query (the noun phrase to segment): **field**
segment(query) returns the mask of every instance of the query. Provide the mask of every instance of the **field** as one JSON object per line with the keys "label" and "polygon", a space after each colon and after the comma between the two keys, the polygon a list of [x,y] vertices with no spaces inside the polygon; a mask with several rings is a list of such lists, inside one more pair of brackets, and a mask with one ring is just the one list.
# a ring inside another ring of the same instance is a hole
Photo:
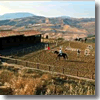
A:
{"label": "field", "polygon": [[[62,68],[66,69],[64,71],[65,74],[73,75],[77,75],[77,70],[78,72],[78,76],[83,77],[91,78],[92,74],[95,73],[95,43],[88,43],[76,42],[72,41],[68,42],[69,41],[65,42],[61,45],[60,45],[57,47],[56,47],[51,50],[44,50],[41,52],[35,52],[25,55],[21,57],[16,57],[19,59],[26,61],[34,62],[48,65],[52,66],[55,69],[53,69],[54,71],[62,73]],[[59,50],[59,47],[62,46],[62,50],[63,52],[68,54],[68,60],[64,60],[63,58],[56,60],[57,55],[53,53],[55,49],[56,50]],[[69,42],[70,43],[70,47],[73,48],[77,48],[81,50],[81,53],[79,57],[77,57],[77,51],[72,51],[66,50],[65,52],[65,48],[69,46]],[[93,47],[93,49],[91,51],[89,56],[84,56],[84,51],[88,45],[92,45]],[[40,66],[40,70],[41,69],[47,70],[49,68],[45,66]]]}
{"label": "field", "polygon": [[[16,62],[17,59],[17,63],[15,64],[10,63],[9,65],[9,61],[13,61],[14,59],[8,57],[8,59],[13,59],[7,61],[8,63],[2,63],[0,66],[0,94],[3,95],[95,95],[95,76],[96,75],[92,73],[95,73],[95,43],[86,43],[71,41],[62,41],[58,43],[58,46],[55,46],[55,43],[51,45],[52,44],[49,44],[51,49],[49,50],[42,50],[29,53],[22,56],[14,56]],[[62,51],[68,55],[68,60],[66,60],[62,58],[60,60],[58,59],[56,60],[57,55],[55,54],[54,53],[55,50],[59,50],[60,45],[62,47]],[[88,45],[92,45],[93,47],[94,48],[90,51],[90,55],[86,56],[84,56],[84,51],[87,47]],[[81,52],[80,56],[77,56],[77,51],[65,50],[67,46],[75,49],[79,49],[82,51]],[[50,72],[48,74],[48,70],[52,72]],[[83,79],[85,78],[90,78],[88,79]],[[34,68],[38,68],[39,69],[34,69]],[[91,80],[91,78],[94,79],[94,80]],[[30,63],[26,63],[27,62],[28,62]],[[58,73],[53,73],[56,72]],[[47,69],[47,73],[46,71]]]}

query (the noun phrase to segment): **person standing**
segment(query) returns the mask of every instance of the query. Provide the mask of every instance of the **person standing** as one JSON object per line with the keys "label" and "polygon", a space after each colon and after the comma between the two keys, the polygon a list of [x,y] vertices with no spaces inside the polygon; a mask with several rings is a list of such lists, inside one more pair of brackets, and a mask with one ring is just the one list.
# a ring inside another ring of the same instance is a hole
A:
{"label": "person standing", "polygon": [[77,49],[77,54],[78,58],[80,55],[80,51],[81,50]]}

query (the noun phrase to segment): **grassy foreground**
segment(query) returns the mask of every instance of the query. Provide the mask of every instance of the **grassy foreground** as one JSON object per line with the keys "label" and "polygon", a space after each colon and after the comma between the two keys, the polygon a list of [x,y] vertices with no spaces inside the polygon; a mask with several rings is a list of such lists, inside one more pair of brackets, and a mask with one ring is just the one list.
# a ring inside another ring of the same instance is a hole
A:
{"label": "grassy foreground", "polygon": [[73,79],[63,75],[57,75],[41,72],[43,71],[39,71],[23,67],[24,66],[11,65],[4,63],[6,64],[0,65],[0,94],[3,95],[95,95],[95,84],[94,82],[90,82],[76,79]]}

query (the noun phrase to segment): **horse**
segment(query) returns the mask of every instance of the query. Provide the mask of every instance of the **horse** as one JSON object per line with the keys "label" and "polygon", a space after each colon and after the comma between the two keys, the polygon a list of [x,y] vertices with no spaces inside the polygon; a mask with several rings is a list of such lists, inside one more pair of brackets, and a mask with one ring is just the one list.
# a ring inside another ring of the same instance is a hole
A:
{"label": "horse", "polygon": [[65,60],[67,58],[68,60],[68,57],[66,53],[62,53],[62,56],[61,53],[60,55],[58,51],[54,51],[55,55],[56,53],[57,55],[56,61],[58,57],[60,61],[60,57],[63,57]]}
{"label": "horse", "polygon": [[87,39],[88,38],[76,38],[75,41],[79,41],[84,42],[86,43]]}

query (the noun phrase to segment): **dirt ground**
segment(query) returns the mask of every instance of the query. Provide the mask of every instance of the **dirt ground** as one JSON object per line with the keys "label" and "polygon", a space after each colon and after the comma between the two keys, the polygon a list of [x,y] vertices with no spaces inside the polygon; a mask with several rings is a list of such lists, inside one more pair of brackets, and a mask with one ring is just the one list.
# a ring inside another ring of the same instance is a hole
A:
{"label": "dirt ground", "polygon": [[[72,41],[74,42],[70,41],[72,42],[66,42],[60,46],[62,46],[62,51],[68,55],[68,60],[64,60],[62,57],[59,61],[59,59],[56,60],[57,55],[55,53],[54,55],[54,50],[59,50],[59,47],[57,47],[52,50],[45,50],[41,52],[28,54],[24,56],[18,58],[20,59],[28,61],[33,62],[44,64],[47,64],[51,66],[55,67],[55,71],[59,72],[63,72],[62,71],[63,66],[65,69],[65,73],[67,74],[76,75],[78,70],[78,74],[79,76],[91,78],[92,74],[95,73],[95,43],[88,43],[76,42]],[[84,56],[84,51],[88,45],[92,45],[93,47],[94,48],[90,51],[90,55],[88,56]],[[77,51],[64,50],[70,45],[71,49],[72,48],[80,49],[81,51],[81,53],[79,57],[77,55]]]}

